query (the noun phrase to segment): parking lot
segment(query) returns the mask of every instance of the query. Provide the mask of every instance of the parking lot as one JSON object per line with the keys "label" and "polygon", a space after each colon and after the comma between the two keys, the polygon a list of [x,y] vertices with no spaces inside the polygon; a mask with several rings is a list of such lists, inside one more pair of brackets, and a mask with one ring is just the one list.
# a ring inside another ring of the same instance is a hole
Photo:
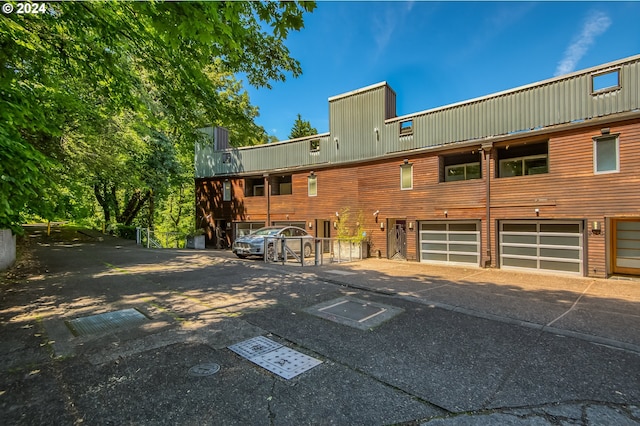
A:
{"label": "parking lot", "polygon": [[122,240],[63,231],[49,237],[35,228],[28,240],[34,254],[3,278],[0,311],[3,335],[0,357],[0,421],[4,424],[320,424],[638,424],[640,420],[640,283],[636,281],[584,279],[467,268],[444,267],[370,259],[360,262],[303,268],[234,257],[229,251],[163,250],[144,249]]}

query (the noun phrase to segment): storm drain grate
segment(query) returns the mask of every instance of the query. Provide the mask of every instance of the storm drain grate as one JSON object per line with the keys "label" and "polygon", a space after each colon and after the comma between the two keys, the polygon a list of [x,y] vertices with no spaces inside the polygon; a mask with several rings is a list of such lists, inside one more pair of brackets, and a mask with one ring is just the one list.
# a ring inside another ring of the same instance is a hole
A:
{"label": "storm drain grate", "polygon": [[228,348],[239,355],[277,375],[288,380],[322,363],[321,361],[284,346],[276,342],[262,336],[258,336],[251,339],[229,346]]}
{"label": "storm drain grate", "polygon": [[313,315],[342,324],[365,330],[375,327],[403,312],[403,309],[384,304],[362,300],[350,297],[343,297],[335,299],[306,308],[304,311]]}
{"label": "storm drain grate", "polygon": [[95,334],[108,331],[114,328],[121,328],[139,325],[149,320],[148,318],[137,309],[127,309],[84,317],[79,318],[67,321],[65,323],[75,336]]}

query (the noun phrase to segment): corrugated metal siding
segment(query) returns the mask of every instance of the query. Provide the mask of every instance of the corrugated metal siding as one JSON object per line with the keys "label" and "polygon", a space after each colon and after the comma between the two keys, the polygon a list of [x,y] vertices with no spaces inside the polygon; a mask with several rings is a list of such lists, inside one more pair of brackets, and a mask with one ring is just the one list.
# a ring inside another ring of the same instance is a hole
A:
{"label": "corrugated metal siding", "polygon": [[[395,118],[395,92],[385,83],[331,98],[329,102],[330,134],[321,135],[321,148],[319,153],[310,154],[309,139],[289,141],[255,147],[229,149],[230,161],[223,164],[223,152],[215,152],[212,147],[197,147],[195,160],[196,177],[256,172],[288,168],[369,160],[387,154],[513,134],[625,112],[636,111],[640,108],[640,55],[565,76],[453,105]],[[619,68],[621,85],[620,90],[591,94],[592,74]],[[413,135],[400,137],[399,123],[408,119],[413,119]],[[376,139],[375,128],[379,128],[380,138]]]}
{"label": "corrugated metal siding", "polygon": [[329,110],[331,137],[334,142],[335,156],[333,161],[340,162],[369,158],[384,154],[384,148],[381,142],[376,139],[375,128],[382,129],[384,125],[384,121],[387,107],[385,98],[387,86],[380,86],[371,90],[330,101]]}

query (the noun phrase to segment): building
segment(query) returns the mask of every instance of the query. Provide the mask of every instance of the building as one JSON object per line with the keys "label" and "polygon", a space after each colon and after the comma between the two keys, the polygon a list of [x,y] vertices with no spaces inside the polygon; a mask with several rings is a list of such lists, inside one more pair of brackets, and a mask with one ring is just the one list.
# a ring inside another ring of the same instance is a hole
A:
{"label": "building", "polygon": [[253,147],[232,148],[222,134],[211,143],[197,146],[195,156],[197,221],[211,236],[216,224],[227,230],[231,238],[267,224],[297,224],[318,237],[331,236],[344,208],[360,213],[371,244],[371,254],[415,261],[471,265],[481,267],[520,268],[597,277],[619,274],[640,275],[640,55],[464,102],[396,117],[396,93],[384,82],[329,98],[329,133]]}

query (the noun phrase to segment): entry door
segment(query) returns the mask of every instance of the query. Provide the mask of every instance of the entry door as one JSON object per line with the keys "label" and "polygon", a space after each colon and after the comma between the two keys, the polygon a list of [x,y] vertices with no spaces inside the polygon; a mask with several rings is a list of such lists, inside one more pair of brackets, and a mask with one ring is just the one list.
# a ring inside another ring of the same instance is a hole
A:
{"label": "entry door", "polygon": [[320,238],[324,238],[322,245],[324,253],[330,253],[330,240],[329,240],[331,233],[331,222],[326,220],[316,219],[316,237]]}
{"label": "entry door", "polygon": [[390,221],[390,224],[388,234],[388,254],[390,259],[399,260],[406,260],[407,254],[406,220],[397,220],[395,221]]}
{"label": "entry door", "polygon": [[612,241],[612,253],[613,273],[637,275],[640,275],[640,219],[612,219],[613,236]]}

